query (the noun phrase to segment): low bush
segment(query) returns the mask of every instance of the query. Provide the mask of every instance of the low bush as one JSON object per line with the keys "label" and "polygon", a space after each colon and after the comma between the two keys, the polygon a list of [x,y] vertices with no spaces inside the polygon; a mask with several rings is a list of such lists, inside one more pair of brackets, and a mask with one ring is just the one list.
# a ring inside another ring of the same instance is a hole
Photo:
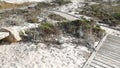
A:
{"label": "low bush", "polygon": [[57,26],[56,26],[51,23],[41,23],[40,28],[42,31],[43,35],[58,34],[59,33],[58,30]]}
{"label": "low bush", "polygon": [[28,41],[32,42],[37,40],[38,42],[41,41],[43,42],[48,41],[53,41],[53,39],[55,39],[59,34],[59,29],[56,27],[58,26],[56,26],[51,23],[41,23],[38,28],[33,28],[26,31],[25,30],[25,34],[27,34],[27,36],[22,36],[23,40],[24,41]]}

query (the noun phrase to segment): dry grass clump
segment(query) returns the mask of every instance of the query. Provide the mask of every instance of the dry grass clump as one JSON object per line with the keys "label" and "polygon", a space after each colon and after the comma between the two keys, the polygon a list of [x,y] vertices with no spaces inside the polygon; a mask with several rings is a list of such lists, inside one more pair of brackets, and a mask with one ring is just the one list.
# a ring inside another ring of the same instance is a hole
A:
{"label": "dry grass clump", "polygon": [[34,8],[38,10],[45,8],[51,7],[55,7],[55,5],[48,3],[43,2],[39,2]]}
{"label": "dry grass clump", "polygon": [[27,22],[32,23],[38,23],[38,18],[35,17],[31,17],[27,19]]}
{"label": "dry grass clump", "polygon": [[39,11],[29,11],[24,14],[23,15],[26,20],[26,22],[33,23],[39,23],[39,21],[38,14],[39,16],[41,12]]}
{"label": "dry grass clump", "polygon": [[49,18],[53,20],[59,21],[63,21],[67,20],[67,19],[59,15],[55,14],[51,13],[53,14],[48,15]]}
{"label": "dry grass clump", "polygon": [[59,5],[64,5],[72,2],[69,0],[54,0],[53,3],[57,3]]}

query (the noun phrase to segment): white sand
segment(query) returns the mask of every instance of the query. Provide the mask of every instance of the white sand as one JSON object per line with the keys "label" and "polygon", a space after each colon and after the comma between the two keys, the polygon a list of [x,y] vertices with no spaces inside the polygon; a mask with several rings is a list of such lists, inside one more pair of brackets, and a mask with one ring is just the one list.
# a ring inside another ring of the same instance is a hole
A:
{"label": "white sand", "polygon": [[59,49],[54,47],[46,48],[48,47],[44,44],[40,43],[37,45],[30,43],[19,43],[21,44],[17,43],[13,43],[15,44],[5,45],[1,45],[0,48],[0,68],[81,68],[82,64],[87,60],[83,57],[89,54],[87,51],[86,53],[87,49],[87,48],[79,46],[80,47],[74,48],[74,47],[71,43],[67,44],[67,43],[62,44],[65,46],[68,46],[62,49]]}

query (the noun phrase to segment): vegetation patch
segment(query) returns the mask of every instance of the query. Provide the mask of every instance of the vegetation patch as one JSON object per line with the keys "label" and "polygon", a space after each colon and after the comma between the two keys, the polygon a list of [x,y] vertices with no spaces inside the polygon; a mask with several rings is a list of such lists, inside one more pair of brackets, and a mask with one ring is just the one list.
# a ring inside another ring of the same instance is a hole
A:
{"label": "vegetation patch", "polygon": [[113,16],[114,19],[115,17],[115,19],[120,21],[120,5],[116,5],[118,6],[112,6],[108,8],[110,8],[111,16]]}
{"label": "vegetation patch", "polygon": [[[84,18],[80,20],[69,21],[59,22],[55,24],[54,24],[47,22],[41,23],[38,28],[34,28],[26,31],[27,36],[26,34],[26,36],[22,36],[24,43],[25,41],[28,42],[42,42],[50,44],[50,43],[59,45],[63,43],[59,40],[62,34],[63,37],[64,36],[69,36],[74,38],[79,39],[85,40],[84,42],[87,41],[87,42],[91,42],[92,40],[92,43],[96,41],[98,41],[104,36],[105,32],[105,31],[100,28],[100,26],[96,25],[94,21],[92,20],[88,20]],[[77,41],[76,43],[78,43]],[[85,45],[86,47],[86,44]]]}
{"label": "vegetation patch", "polygon": [[39,21],[37,17],[28,17],[27,20],[27,22],[32,23],[39,23]]}
{"label": "vegetation patch", "polygon": [[120,12],[116,13],[113,13],[112,16],[116,19],[120,21]]}
{"label": "vegetation patch", "polygon": [[70,3],[71,3],[71,1],[65,0],[57,0],[53,1],[53,3],[57,3],[59,5],[64,5]]}
{"label": "vegetation patch", "polygon": [[42,33],[46,35],[49,34],[49,35],[52,34],[57,34],[57,27],[50,23],[41,23],[40,27],[42,31]]}
{"label": "vegetation patch", "polygon": [[59,15],[55,14],[51,13],[53,14],[48,15],[49,18],[53,20],[59,21],[63,21],[67,20],[67,19]]}
{"label": "vegetation patch", "polygon": [[77,20],[69,22],[62,22],[58,23],[60,28],[66,33],[67,33],[75,37],[80,38],[84,38],[92,36],[94,36],[98,38],[102,38],[104,33],[106,32],[102,32],[104,31],[99,27],[98,29],[98,24],[97,26],[93,20],[87,20],[84,18],[80,20]]}
{"label": "vegetation patch", "polygon": [[[120,24],[120,22],[118,21],[119,20],[119,12],[120,12],[120,10],[119,10],[120,8],[117,7],[117,5],[115,9],[115,5],[114,8],[113,8],[109,6],[109,7],[106,7],[106,5],[102,5],[102,4],[94,4],[94,5],[88,5],[88,6],[83,7],[83,11],[80,12],[80,14],[87,15],[87,16],[93,17],[93,18],[96,18],[100,20],[101,20],[100,23],[108,24],[109,26],[116,26]],[[108,5],[107,6],[108,6]]]}
{"label": "vegetation patch", "polygon": [[34,8],[38,10],[45,8],[51,7],[55,7],[55,5],[48,3],[43,2],[39,2]]}
{"label": "vegetation patch", "polygon": [[59,34],[60,31],[57,26],[51,23],[41,23],[38,28],[33,28],[29,30],[28,30],[24,32],[28,35],[27,36],[23,36],[21,37],[25,40],[23,41],[27,41],[29,38],[30,40],[29,41],[36,41],[34,40],[45,42],[43,41],[48,41],[49,40],[50,41],[57,37],[60,33]]}

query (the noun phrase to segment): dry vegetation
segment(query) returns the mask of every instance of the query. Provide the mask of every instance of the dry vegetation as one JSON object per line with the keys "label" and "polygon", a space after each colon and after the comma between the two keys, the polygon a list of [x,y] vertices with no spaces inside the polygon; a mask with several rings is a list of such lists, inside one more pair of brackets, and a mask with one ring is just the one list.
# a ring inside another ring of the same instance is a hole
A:
{"label": "dry vegetation", "polygon": [[49,23],[47,22],[41,23],[39,27],[34,29],[28,30],[26,32],[27,36],[25,38],[24,36],[22,37],[28,40],[29,38],[29,41],[33,41],[36,40],[44,42],[45,41],[55,41],[55,39],[58,39],[56,38],[61,37],[61,35],[69,36],[77,38],[79,38],[87,40],[89,39],[90,40],[93,42],[100,40],[104,35],[105,33],[105,31],[101,29],[98,25],[96,25],[94,21],[90,20],[87,20],[83,18],[84,19],[72,21],[60,22],[59,22],[55,24]]}
{"label": "dry vegetation", "polygon": [[26,21],[30,23],[39,23],[38,18],[33,16],[29,17],[27,17]]}
{"label": "dry vegetation", "polygon": [[26,6],[32,4],[28,2],[20,4],[16,4],[4,2],[1,2],[0,5],[1,10],[2,9],[15,8]]}
{"label": "dry vegetation", "polygon": [[53,4],[43,2],[39,2],[34,8],[37,10],[46,9],[51,7],[55,7],[55,5]]}
{"label": "dry vegetation", "polygon": [[102,21],[99,22],[101,23],[108,24],[110,26],[116,26],[120,24],[119,19],[120,21],[120,17],[119,14],[120,10],[119,6],[113,6],[102,4],[93,4],[95,5],[91,5],[85,6],[83,7],[83,11],[80,12],[80,14],[86,15],[91,17],[96,18]]}
{"label": "dry vegetation", "polygon": [[[59,28],[60,26],[62,30],[66,32],[64,33],[67,33],[77,38],[81,38],[94,40],[93,39],[94,37],[96,41],[97,40],[103,37],[103,36],[105,32],[105,31],[100,28],[98,24],[97,26],[96,23],[92,20],[87,20],[84,18],[80,20],[77,20],[69,22],[65,22],[59,23]],[[91,37],[93,38],[90,38]]]}
{"label": "dry vegetation", "polygon": [[[42,2],[38,3],[39,4],[33,7],[29,7],[23,10],[23,9],[20,9],[18,7],[22,7],[22,6],[25,6],[32,3],[28,3],[26,4],[26,3],[23,3],[23,4],[11,4],[11,3],[1,3],[2,6],[2,8],[13,8],[14,9],[8,10],[0,13],[0,19],[6,19],[8,17],[12,15],[20,15],[20,16],[23,16],[25,20],[26,19],[26,22],[29,22],[29,23],[38,23],[39,22],[37,17],[41,14],[42,11],[44,11],[44,9],[46,9],[46,7],[51,7],[51,5],[47,3]],[[42,13],[43,14],[47,12],[44,12]],[[3,5],[3,4],[5,4]],[[49,5],[47,6],[47,5]],[[5,5],[5,6],[4,6]],[[17,8],[16,7],[17,7]]]}
{"label": "dry vegetation", "polygon": [[68,0],[54,0],[53,3],[55,3],[59,5],[64,5],[72,2]]}
{"label": "dry vegetation", "polygon": [[55,41],[55,38],[59,37],[60,33],[60,31],[59,27],[58,27],[54,24],[46,22],[47,23],[41,23],[39,27],[38,28],[34,28],[26,31],[24,32],[28,35],[26,36],[22,35],[20,36],[24,39],[21,41],[26,42],[30,42],[28,41],[33,42],[35,41],[35,43],[37,39],[37,42],[44,42],[48,41],[46,42]]}
{"label": "dry vegetation", "polygon": [[53,20],[60,21],[65,21],[67,19],[59,15],[55,14],[53,14],[53,13],[48,16],[48,17]]}

